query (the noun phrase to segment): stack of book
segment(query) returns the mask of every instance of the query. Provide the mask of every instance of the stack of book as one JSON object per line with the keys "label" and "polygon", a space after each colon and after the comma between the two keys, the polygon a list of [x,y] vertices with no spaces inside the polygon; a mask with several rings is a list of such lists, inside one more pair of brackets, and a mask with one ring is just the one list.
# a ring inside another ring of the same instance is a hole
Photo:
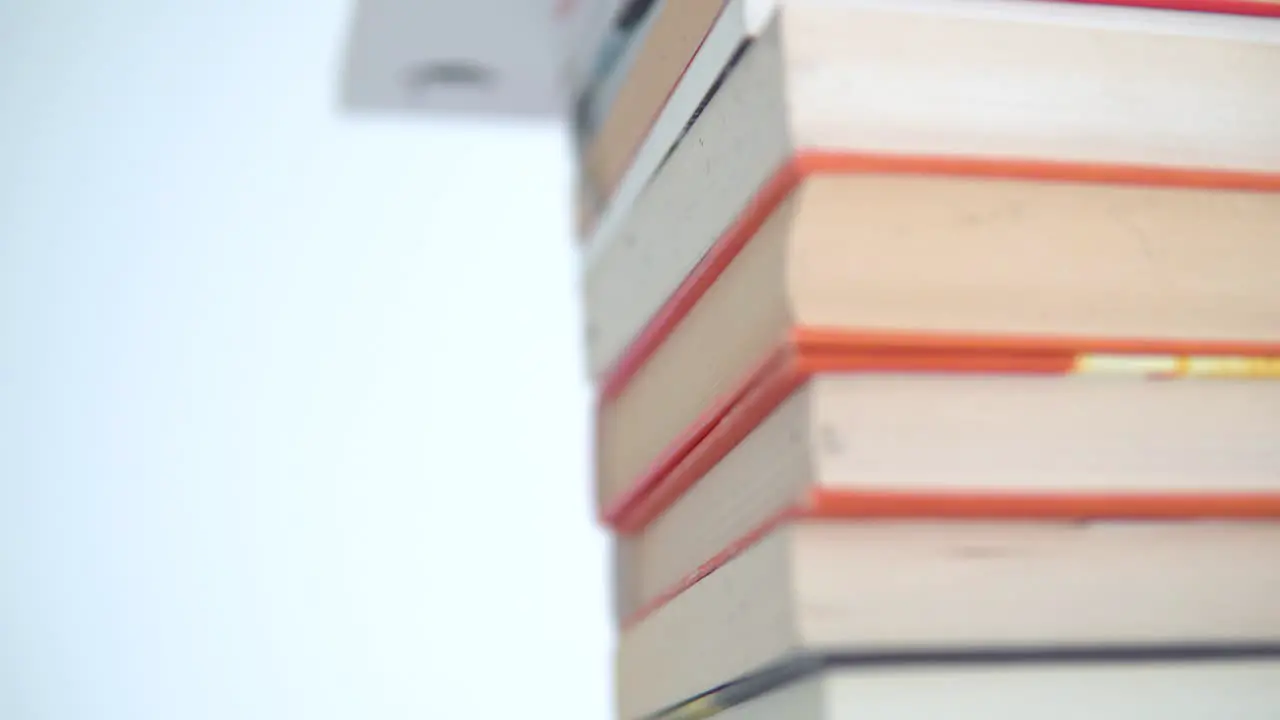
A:
{"label": "stack of book", "polygon": [[596,496],[615,543],[618,715],[623,719],[718,717],[756,720],[958,718],[1257,720],[1280,718],[1280,4],[1265,2],[974,0],[662,0],[610,4],[594,69],[578,91],[579,202],[589,363],[598,392]]}

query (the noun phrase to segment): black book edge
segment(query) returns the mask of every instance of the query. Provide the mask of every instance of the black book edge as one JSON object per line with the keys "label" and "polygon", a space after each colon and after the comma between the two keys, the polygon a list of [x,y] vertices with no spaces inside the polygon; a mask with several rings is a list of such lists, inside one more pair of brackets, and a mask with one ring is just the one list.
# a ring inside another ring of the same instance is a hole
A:
{"label": "black book edge", "polygon": [[837,669],[996,665],[1095,664],[1204,663],[1261,659],[1280,659],[1280,643],[1200,643],[1100,646],[1096,645],[998,648],[891,650],[838,650],[793,655],[644,718],[644,720],[705,720],[736,706],[826,671]]}

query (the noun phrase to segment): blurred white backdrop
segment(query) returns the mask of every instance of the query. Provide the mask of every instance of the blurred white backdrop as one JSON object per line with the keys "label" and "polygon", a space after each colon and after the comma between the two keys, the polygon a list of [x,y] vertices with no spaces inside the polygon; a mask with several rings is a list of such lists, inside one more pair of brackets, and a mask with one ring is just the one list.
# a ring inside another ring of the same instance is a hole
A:
{"label": "blurred white backdrop", "polygon": [[210,720],[554,717],[593,720],[609,715],[611,679],[604,540],[592,522],[588,486],[588,391],[581,362],[570,219],[568,150],[560,129],[444,122],[351,121],[335,113],[333,95],[347,6],[339,0],[172,3],[159,0],[0,0],[0,524],[0,718],[7,720]]}

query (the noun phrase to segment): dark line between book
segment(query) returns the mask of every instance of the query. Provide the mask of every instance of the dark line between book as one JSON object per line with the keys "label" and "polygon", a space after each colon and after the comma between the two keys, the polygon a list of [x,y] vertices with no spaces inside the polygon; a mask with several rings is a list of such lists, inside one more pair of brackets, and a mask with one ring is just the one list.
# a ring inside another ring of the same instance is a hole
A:
{"label": "dark line between book", "polygon": [[740,62],[747,51],[753,44],[754,40],[749,38],[740,43],[705,94],[655,169],[650,179],[657,176],[673,154],[679,148],[694,125],[709,104],[713,100],[732,71]]}
{"label": "dark line between book", "polygon": [[1195,643],[1148,645],[1000,648],[840,651],[801,654],[784,659],[646,717],[645,720],[703,720],[728,709],[828,670],[855,668],[914,668],[918,667],[1074,664],[1135,664],[1169,662],[1200,663],[1280,658],[1280,643]]}

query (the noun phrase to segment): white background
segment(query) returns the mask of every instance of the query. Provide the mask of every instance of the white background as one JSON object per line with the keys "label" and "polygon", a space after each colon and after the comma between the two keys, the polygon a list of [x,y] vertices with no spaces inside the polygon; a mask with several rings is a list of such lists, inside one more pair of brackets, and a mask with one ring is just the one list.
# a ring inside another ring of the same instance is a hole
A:
{"label": "white background", "polygon": [[559,127],[345,120],[334,110],[337,69],[348,7],[338,0],[170,1],[0,0],[0,565],[0,719],[9,720],[227,720],[551,717],[596,720],[609,715],[611,642],[603,538],[593,525],[589,499],[588,392],[582,366],[570,222],[568,149]]}

